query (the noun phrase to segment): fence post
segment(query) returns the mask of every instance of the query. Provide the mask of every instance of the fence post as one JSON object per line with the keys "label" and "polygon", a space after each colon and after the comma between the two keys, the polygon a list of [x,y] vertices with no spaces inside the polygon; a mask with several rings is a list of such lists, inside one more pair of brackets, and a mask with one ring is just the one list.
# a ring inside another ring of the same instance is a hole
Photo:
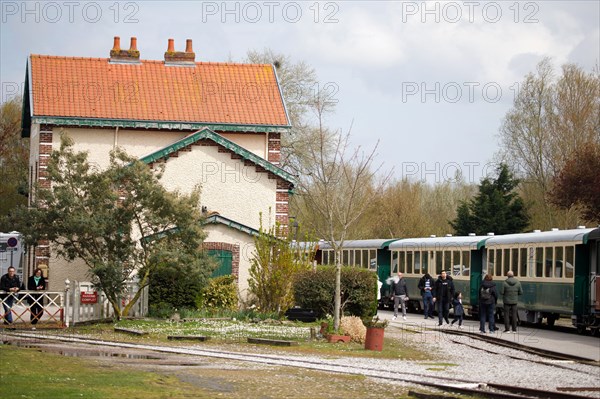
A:
{"label": "fence post", "polygon": [[70,283],[69,279],[65,279],[64,303],[64,310],[65,326],[69,328],[69,309],[70,311],[69,302],[69,295]]}

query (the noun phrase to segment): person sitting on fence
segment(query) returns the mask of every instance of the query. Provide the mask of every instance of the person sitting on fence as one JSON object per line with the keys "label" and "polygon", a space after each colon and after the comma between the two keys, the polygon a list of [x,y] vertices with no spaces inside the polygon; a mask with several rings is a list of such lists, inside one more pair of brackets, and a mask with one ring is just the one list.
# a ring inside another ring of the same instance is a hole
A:
{"label": "person sitting on fence", "polygon": [[5,294],[0,295],[0,297],[3,301],[4,315],[4,324],[10,324],[13,322],[12,315],[12,307],[14,302],[17,297],[17,292],[22,288],[22,284],[19,278],[16,274],[16,269],[12,266],[10,266],[7,273],[0,278],[0,291],[6,291]]}
{"label": "person sitting on fence", "polygon": [[[43,314],[43,294],[30,294],[29,300],[30,306],[30,316],[31,324],[34,325],[40,320]],[[36,268],[32,276],[30,276],[28,280],[27,289],[31,291],[41,291],[46,289],[45,279],[42,274],[42,270],[40,268]]]}

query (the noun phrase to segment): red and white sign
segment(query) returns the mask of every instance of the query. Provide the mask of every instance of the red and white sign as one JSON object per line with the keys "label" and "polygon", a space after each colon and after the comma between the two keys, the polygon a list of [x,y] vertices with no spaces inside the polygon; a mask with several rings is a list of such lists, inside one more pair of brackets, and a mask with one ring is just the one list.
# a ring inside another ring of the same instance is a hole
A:
{"label": "red and white sign", "polygon": [[93,304],[97,303],[98,299],[98,293],[95,291],[89,292],[81,291],[80,296],[80,303],[83,304]]}

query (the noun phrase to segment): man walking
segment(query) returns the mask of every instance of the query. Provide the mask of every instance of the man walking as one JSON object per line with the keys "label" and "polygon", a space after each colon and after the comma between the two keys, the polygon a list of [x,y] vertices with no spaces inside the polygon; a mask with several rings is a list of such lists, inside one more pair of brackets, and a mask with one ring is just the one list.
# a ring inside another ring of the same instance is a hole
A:
{"label": "man walking", "polygon": [[512,327],[512,332],[517,333],[517,313],[518,297],[523,294],[521,283],[515,278],[512,270],[507,272],[507,278],[501,287],[501,294],[503,298],[504,310],[505,333],[510,333],[510,327]]}
{"label": "man walking", "polygon": [[392,320],[396,319],[398,315],[398,307],[400,303],[402,308],[403,319],[406,320],[406,303],[409,299],[408,294],[406,282],[403,278],[403,274],[400,272],[398,272],[397,278],[394,279],[391,286],[391,292],[394,298],[394,315]]}
{"label": "man walking", "polygon": [[453,281],[447,275],[446,271],[442,271],[440,276],[434,285],[433,300],[437,305],[439,322],[439,326],[441,326],[444,319],[448,325],[450,323],[448,318],[449,314],[449,306],[453,298],[455,291]]}
{"label": "man walking", "polygon": [[7,273],[0,278],[0,291],[6,291],[8,294],[2,294],[4,313],[4,324],[10,324],[13,322],[12,315],[12,307],[17,293],[21,288],[22,284],[19,278],[16,274],[15,268],[12,266],[10,266]]}

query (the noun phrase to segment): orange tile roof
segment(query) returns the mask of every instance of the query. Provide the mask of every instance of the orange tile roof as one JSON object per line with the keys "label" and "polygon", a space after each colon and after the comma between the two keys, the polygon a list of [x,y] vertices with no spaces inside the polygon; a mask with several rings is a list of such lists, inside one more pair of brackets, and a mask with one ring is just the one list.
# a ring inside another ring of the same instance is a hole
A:
{"label": "orange tile roof", "polygon": [[33,116],[150,121],[282,126],[289,125],[273,66],[267,65],[199,62],[192,66],[165,66],[164,61],[150,61],[142,60],[140,64],[123,64],[109,63],[109,59],[31,55],[30,60]]}

